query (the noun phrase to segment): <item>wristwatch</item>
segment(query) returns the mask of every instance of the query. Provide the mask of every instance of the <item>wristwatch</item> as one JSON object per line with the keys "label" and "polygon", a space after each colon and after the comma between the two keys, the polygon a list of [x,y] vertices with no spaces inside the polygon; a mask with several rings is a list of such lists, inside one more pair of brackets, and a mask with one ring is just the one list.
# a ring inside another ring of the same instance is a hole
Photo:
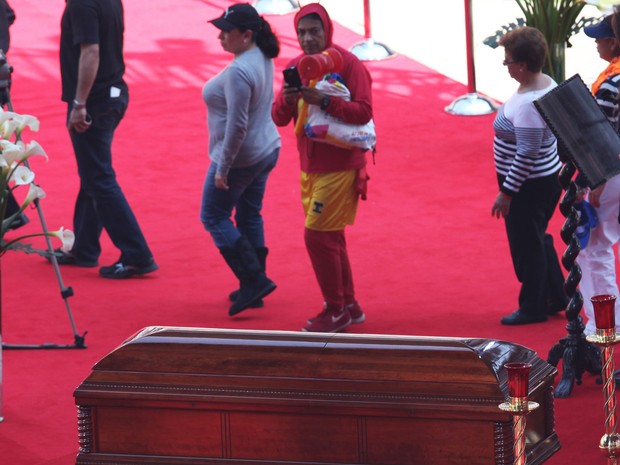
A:
{"label": "wristwatch", "polygon": [[320,107],[321,110],[326,110],[326,109],[329,105],[330,101],[330,97],[327,95],[325,96],[324,96],[321,102]]}
{"label": "wristwatch", "polygon": [[85,103],[83,103],[79,102],[76,98],[72,101],[73,109],[79,110],[85,108]]}

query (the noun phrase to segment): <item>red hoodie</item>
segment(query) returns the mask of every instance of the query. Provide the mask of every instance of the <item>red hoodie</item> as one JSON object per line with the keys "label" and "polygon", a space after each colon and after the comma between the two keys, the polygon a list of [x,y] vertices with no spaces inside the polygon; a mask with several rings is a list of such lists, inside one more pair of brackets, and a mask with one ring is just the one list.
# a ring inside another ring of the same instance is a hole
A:
{"label": "red hoodie", "polygon": [[[333,24],[325,8],[321,4],[313,3],[302,7],[295,16],[294,22],[296,30],[300,20],[309,14],[314,13],[318,14],[322,20],[326,41],[326,48],[330,47],[335,48],[342,54],[344,64],[339,74],[343,78],[344,83],[351,93],[351,101],[346,101],[332,96],[327,112],[345,122],[360,125],[365,124],[372,119],[372,99],[371,92],[372,80],[367,70],[357,57],[343,48],[332,43],[333,31]],[[314,142],[302,132],[297,137],[298,150],[300,154],[301,170],[308,173],[318,173],[344,171],[362,168],[366,163],[364,151],[358,149],[352,150],[338,147],[324,143]],[[297,120],[297,113],[298,105],[288,105],[281,90],[275,99],[272,109],[272,117],[277,126],[286,126],[293,119]],[[303,55],[301,54],[288,63],[287,67],[296,66]],[[303,85],[310,84],[304,80]]]}

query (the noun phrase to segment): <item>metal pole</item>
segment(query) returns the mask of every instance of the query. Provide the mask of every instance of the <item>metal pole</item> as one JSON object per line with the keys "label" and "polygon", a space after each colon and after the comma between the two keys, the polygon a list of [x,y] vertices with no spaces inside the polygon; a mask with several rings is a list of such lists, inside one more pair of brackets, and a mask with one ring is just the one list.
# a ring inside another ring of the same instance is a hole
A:
{"label": "metal pole", "polygon": [[489,99],[481,96],[476,92],[475,77],[474,55],[473,50],[473,31],[472,4],[471,0],[465,0],[464,4],[465,10],[465,20],[466,50],[468,79],[467,80],[467,94],[456,99],[449,105],[444,110],[450,114],[466,116],[473,116],[489,114],[496,110],[496,104]]}
{"label": "metal pole", "polygon": [[390,48],[383,44],[376,42],[371,35],[371,25],[370,0],[364,0],[364,40],[352,46],[350,51],[362,61],[377,61],[394,56],[396,54]]}
{"label": "metal pole", "polygon": [[364,28],[365,32],[364,36],[366,40],[371,38],[371,28],[370,7],[370,0],[364,0]]}
{"label": "metal pole", "polygon": [[466,44],[467,70],[468,82],[468,93],[475,93],[476,91],[475,73],[473,47],[473,24],[472,5],[471,0],[465,0],[465,22]]}

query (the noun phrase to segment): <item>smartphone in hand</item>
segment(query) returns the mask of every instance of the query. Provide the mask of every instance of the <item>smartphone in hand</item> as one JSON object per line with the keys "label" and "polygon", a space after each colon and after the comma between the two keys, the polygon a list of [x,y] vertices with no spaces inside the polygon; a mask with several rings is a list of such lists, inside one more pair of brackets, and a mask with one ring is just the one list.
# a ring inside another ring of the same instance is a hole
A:
{"label": "smartphone in hand", "polygon": [[298,90],[301,89],[302,85],[301,79],[297,69],[295,66],[293,66],[283,70],[284,82],[290,87],[294,88]]}

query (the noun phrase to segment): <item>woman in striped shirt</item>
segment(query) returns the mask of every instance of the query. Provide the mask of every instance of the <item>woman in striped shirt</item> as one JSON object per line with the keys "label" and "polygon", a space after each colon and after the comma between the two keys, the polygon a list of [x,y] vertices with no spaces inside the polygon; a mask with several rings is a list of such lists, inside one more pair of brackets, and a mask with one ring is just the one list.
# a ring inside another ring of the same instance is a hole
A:
{"label": "woman in striped shirt", "polygon": [[565,309],[567,299],[563,290],[564,279],[551,236],[546,231],[562,191],[557,178],[561,165],[557,151],[556,139],[532,103],[558,85],[552,79],[541,71],[546,58],[547,48],[546,40],[541,32],[532,27],[520,27],[505,34],[500,43],[505,48],[505,64],[511,77],[519,83],[518,90],[500,108],[494,122],[494,157],[499,188],[499,192],[492,206],[492,216],[504,218],[513,263],[516,275],[521,284],[518,309],[501,319],[501,323],[507,325],[518,325],[547,321],[547,315]]}

